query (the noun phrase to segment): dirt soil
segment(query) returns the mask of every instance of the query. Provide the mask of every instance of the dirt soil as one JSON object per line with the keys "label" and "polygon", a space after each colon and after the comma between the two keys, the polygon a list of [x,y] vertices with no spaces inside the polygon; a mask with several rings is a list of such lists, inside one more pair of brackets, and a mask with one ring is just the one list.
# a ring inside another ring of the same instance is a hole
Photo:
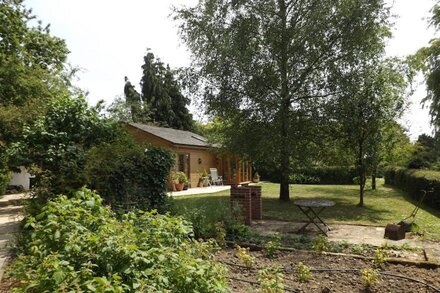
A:
{"label": "dirt soil", "polygon": [[[379,281],[368,290],[363,285],[360,273],[352,272],[312,272],[312,278],[309,282],[303,283],[298,280],[296,276],[295,269],[296,264],[300,262],[314,269],[359,269],[372,268],[371,262],[346,256],[317,255],[311,252],[301,251],[290,252],[282,251],[276,258],[270,259],[264,256],[261,252],[251,250],[250,254],[255,257],[253,269],[248,269],[234,265],[243,265],[239,259],[235,256],[236,250],[232,249],[225,249],[217,254],[217,260],[224,263],[231,263],[226,265],[229,270],[229,276],[235,278],[241,279],[253,282],[258,282],[258,269],[277,266],[285,269],[283,283],[287,292],[406,292],[412,292],[416,293],[423,292],[440,292],[414,281],[401,278],[386,276],[382,275]],[[440,269],[426,269],[408,265],[403,265],[385,264],[380,272],[393,274],[413,278],[424,282],[440,289]],[[236,280],[230,280],[229,285],[232,292],[240,293],[256,292],[258,285]]]}

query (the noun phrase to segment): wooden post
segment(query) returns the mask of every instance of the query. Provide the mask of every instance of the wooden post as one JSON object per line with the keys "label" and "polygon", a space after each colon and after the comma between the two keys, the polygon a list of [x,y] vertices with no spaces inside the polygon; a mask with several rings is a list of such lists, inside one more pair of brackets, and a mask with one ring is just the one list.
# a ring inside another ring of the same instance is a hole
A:
{"label": "wooden post", "polygon": [[237,182],[236,182],[238,185],[241,181],[241,160],[240,162],[237,158],[236,161],[237,171]]}
{"label": "wooden post", "polygon": [[227,179],[230,184],[232,184],[232,178],[231,169],[230,158],[228,155],[227,160],[227,165],[228,175]]}

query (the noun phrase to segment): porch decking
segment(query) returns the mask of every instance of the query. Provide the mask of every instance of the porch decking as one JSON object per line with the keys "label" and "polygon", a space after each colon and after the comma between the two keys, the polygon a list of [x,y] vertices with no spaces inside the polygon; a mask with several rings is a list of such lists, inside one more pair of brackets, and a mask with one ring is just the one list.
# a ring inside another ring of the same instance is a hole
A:
{"label": "porch decking", "polygon": [[230,185],[217,186],[213,185],[215,186],[204,187],[190,188],[188,190],[168,192],[168,196],[176,197],[177,196],[195,195],[202,194],[216,193],[217,192],[228,190],[230,189]]}

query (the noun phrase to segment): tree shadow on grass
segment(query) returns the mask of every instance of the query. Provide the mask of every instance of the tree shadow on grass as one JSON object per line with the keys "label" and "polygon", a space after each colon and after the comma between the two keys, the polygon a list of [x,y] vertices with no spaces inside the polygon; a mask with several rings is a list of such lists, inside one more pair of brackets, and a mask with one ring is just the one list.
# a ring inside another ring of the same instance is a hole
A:
{"label": "tree shadow on grass", "polygon": [[[393,218],[393,212],[386,209],[367,205],[362,208],[358,206],[351,201],[335,196],[333,197],[329,196],[325,198],[335,202],[335,206],[326,208],[320,215],[326,221],[337,222],[354,223],[373,224],[382,225],[387,222],[390,218]],[[263,216],[266,218],[291,221],[306,221],[307,217],[291,202],[282,202],[276,199],[269,198],[263,200]],[[313,199],[310,197],[296,197],[295,199]]]}
{"label": "tree shadow on grass", "polygon": [[[416,207],[418,203],[418,200],[416,200],[410,195],[406,192],[394,186],[389,185],[387,184],[382,185],[387,188],[400,195],[403,199],[412,204],[412,208]],[[422,203],[419,208],[432,216],[437,217],[440,222],[440,211],[431,207],[427,205],[422,202]]]}

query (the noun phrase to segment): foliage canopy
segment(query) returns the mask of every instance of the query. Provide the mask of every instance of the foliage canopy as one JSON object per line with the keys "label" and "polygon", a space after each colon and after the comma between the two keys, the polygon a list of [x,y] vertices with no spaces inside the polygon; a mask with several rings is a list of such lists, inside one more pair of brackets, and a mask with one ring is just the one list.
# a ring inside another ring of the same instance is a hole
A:
{"label": "foliage canopy", "polygon": [[64,63],[69,52],[64,41],[51,35],[49,26],[43,27],[40,20],[35,26],[31,24],[37,20],[31,11],[25,8],[22,0],[6,0],[0,2],[0,139],[8,143],[15,140],[20,136],[23,125],[32,121],[44,111],[47,101],[57,95],[60,91],[65,92],[69,83],[69,78],[65,73]]}
{"label": "foliage canopy", "polygon": [[182,38],[192,52],[194,70],[192,75],[198,86],[194,87],[202,96],[209,114],[243,122],[234,124],[238,133],[244,133],[254,125],[267,132],[263,149],[252,136],[235,136],[245,145],[259,153],[265,150],[274,155],[281,179],[280,199],[289,200],[288,178],[291,158],[300,156],[308,144],[314,124],[309,122],[323,117],[320,109],[326,98],[336,94],[341,72],[351,72],[353,64],[378,55],[383,52],[385,38],[390,36],[388,18],[389,13],[383,0],[339,1],[305,0],[295,1],[275,0],[269,1],[255,0],[251,1],[201,0],[195,7],[175,9],[175,19],[179,21]]}

